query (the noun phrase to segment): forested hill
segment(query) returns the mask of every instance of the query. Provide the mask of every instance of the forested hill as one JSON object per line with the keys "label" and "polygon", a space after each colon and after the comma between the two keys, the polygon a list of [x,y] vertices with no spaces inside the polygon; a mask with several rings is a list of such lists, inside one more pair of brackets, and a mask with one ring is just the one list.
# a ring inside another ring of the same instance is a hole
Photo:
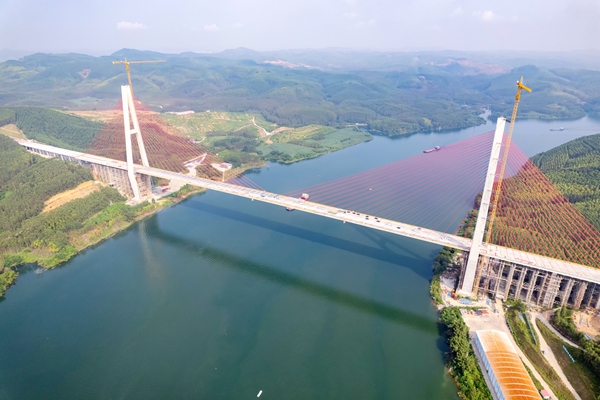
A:
{"label": "forested hill", "polygon": [[102,125],[101,123],[92,121],[86,119],[49,109],[36,107],[0,107],[0,127],[9,124],[14,124],[30,139],[34,139],[52,145],[73,150],[83,151],[87,148],[91,141]]}
{"label": "forested hill", "polygon": [[538,154],[532,158],[533,163],[541,169],[546,175],[558,188],[596,227],[600,230],[600,133],[584,137],[571,141],[546,152]]}
{"label": "forested hill", "polygon": [[54,195],[70,189],[87,180],[93,179],[90,172],[77,164],[71,164],[55,159],[46,159],[29,153],[10,138],[0,135],[0,297],[16,277],[16,272],[9,267],[25,262],[41,261],[43,265],[52,267],[76,254],[76,248],[71,244],[69,232],[82,227],[84,222],[114,202],[119,202],[124,205],[123,199],[115,189],[105,188],[95,192],[82,199],[74,200],[52,211],[41,213],[44,206],[44,202]]}
{"label": "forested hill", "polygon": [[165,198],[151,204],[146,202],[133,206],[126,205],[124,198],[113,188],[100,186],[84,197],[73,199],[55,208],[43,211],[46,201],[54,195],[74,188],[81,183],[92,179],[89,169],[74,163],[64,162],[58,159],[46,159],[28,152],[22,147],[6,136],[0,134],[0,299],[18,276],[15,266],[26,263],[36,263],[45,268],[52,268],[74,256],[79,251],[127,227],[135,220],[156,210],[169,205],[191,191],[185,188],[173,197]]}
{"label": "forested hill", "polygon": [[[494,115],[509,115],[514,97],[516,80],[524,74],[526,84],[535,90],[521,102],[521,116],[533,118],[574,118],[586,115],[600,115],[600,71],[526,65],[515,67],[513,58],[504,65],[498,56],[492,61],[478,61],[458,54],[430,53],[365,54],[357,52],[302,53],[263,54],[250,51],[225,52],[211,55],[190,53],[174,54],[122,50],[109,56],[95,57],[78,54],[36,54],[0,63],[0,106],[42,106],[66,109],[113,108],[120,97],[120,86],[128,83],[123,65],[111,65],[114,59],[167,59],[165,63],[132,65],[132,80],[138,98],[158,111],[204,110],[261,113],[266,120],[282,126],[297,126],[313,124],[336,126],[359,123],[368,124],[368,129],[389,135],[468,127],[483,122],[478,116],[483,108],[490,108]],[[338,65],[356,66],[352,59],[362,60],[356,69],[342,68]],[[317,66],[307,63],[326,59]],[[268,60],[270,56],[283,58]]]}

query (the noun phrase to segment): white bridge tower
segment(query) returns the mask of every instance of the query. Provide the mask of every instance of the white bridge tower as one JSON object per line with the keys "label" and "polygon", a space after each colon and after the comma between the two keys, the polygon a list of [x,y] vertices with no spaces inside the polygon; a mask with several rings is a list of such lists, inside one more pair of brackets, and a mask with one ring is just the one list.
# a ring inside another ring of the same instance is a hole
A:
{"label": "white bridge tower", "polygon": [[[126,147],[126,151],[127,171],[133,195],[135,201],[141,201],[140,189],[136,177],[134,169],[132,142],[131,136],[136,135],[138,147],[140,154],[143,166],[149,167],[149,164],[141,133],[133,99],[130,87],[126,86],[121,86],[122,96],[124,128]],[[150,176],[144,176],[144,179],[150,180]],[[150,182],[147,182],[147,187],[150,188]]]}
{"label": "white bridge tower", "polygon": [[477,293],[478,288],[473,287],[478,266],[480,253],[487,222],[490,203],[492,193],[504,134],[504,130],[506,122],[506,118],[498,118],[485,182],[479,210],[472,241],[472,245],[469,254],[466,267],[462,274],[461,281],[458,290],[458,294],[470,296]]}

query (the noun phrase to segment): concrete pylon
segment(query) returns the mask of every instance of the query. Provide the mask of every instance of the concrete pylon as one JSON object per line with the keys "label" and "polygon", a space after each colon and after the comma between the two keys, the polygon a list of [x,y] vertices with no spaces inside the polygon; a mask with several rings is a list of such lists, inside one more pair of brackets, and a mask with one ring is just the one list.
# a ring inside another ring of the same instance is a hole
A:
{"label": "concrete pylon", "polygon": [[128,176],[134,197],[134,200],[141,201],[140,190],[135,175],[133,158],[133,154],[131,136],[136,135],[139,150],[141,157],[142,165],[149,167],[149,164],[140,129],[130,88],[127,84],[126,86],[121,86],[124,123],[124,129],[126,145],[126,156]]}
{"label": "concrete pylon", "polygon": [[488,217],[489,208],[502,144],[506,119],[502,118],[498,118],[491,151],[490,158],[479,211],[474,232],[471,249],[470,249],[466,267],[462,275],[461,284],[459,288],[458,293],[465,296],[470,296],[477,291],[477,288],[473,288],[480,253]]}

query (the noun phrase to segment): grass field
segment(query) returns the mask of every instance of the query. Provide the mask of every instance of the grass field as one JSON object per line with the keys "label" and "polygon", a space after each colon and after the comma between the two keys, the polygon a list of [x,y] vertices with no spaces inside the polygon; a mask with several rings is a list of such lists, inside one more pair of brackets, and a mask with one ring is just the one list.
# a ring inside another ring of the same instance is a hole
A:
{"label": "grass field", "polygon": [[274,161],[286,163],[290,163],[305,159],[317,157],[317,156],[339,150],[372,139],[372,135],[354,128],[337,129],[315,125],[311,125],[269,137],[272,143],[268,143],[263,138],[263,144],[257,147],[257,150],[262,157]]}
{"label": "grass field", "polygon": [[22,132],[15,124],[10,124],[0,127],[0,134],[2,134],[11,137],[21,139],[27,139],[25,135]]}
{"label": "grass field", "polygon": [[323,135],[327,135],[336,131],[335,128],[318,125],[310,125],[301,127],[292,130],[286,131],[276,135],[274,135],[269,139],[274,143],[287,143],[291,141],[298,140],[302,140],[318,138]]}
{"label": "grass field", "polygon": [[[316,157],[320,155],[339,150],[371,139],[372,135],[354,128],[337,129],[320,125],[311,125],[294,128],[279,127],[264,120],[261,115],[255,114],[224,112],[207,112],[183,115],[163,114],[164,118],[172,125],[178,129],[182,136],[187,136],[196,140],[212,152],[219,155],[236,166],[240,166],[251,162],[255,164],[259,160],[269,160],[278,162],[289,163]],[[272,134],[266,135],[265,131]]]}
{"label": "grass field", "polygon": [[111,121],[115,119],[122,119],[122,112],[119,110],[98,110],[100,111],[92,110],[88,110],[84,111],[69,111],[64,113],[77,116],[98,122],[107,122]]}
{"label": "grass field", "polygon": [[564,345],[573,354],[572,347],[566,344],[542,323],[536,319],[537,326],[544,338],[552,350],[565,375],[573,387],[583,400],[595,400],[600,397],[600,377],[594,377],[584,366],[577,362],[573,363],[562,347]]}
{"label": "grass field", "polygon": [[568,388],[564,384],[552,367],[544,358],[538,345],[534,344],[530,331],[525,322],[521,321],[517,316],[516,311],[510,310],[506,312],[507,321],[509,322],[515,341],[529,360],[535,367],[538,372],[549,385],[551,390],[555,393],[559,400],[575,400],[575,398]]}
{"label": "grass field", "polygon": [[161,114],[168,122],[175,126],[185,135],[197,140],[203,140],[207,135],[207,133],[225,133],[221,136],[228,136],[226,133],[235,132],[239,130],[244,129],[259,136],[259,129],[254,125],[253,120],[256,124],[270,132],[279,127],[267,121],[259,114],[224,112],[214,112],[208,111],[185,115],[165,114]]}
{"label": "grass field", "polygon": [[536,378],[529,368],[523,361],[521,358],[521,360],[522,361],[525,368],[533,382],[537,390],[541,390],[545,388],[544,387],[540,381]]}

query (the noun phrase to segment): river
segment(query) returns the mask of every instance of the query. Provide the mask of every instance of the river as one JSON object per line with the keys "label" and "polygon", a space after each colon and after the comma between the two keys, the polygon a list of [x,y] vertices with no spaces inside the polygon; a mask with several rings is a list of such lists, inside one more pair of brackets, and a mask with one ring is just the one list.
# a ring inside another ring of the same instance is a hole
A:
{"label": "river", "polygon": [[[209,191],[164,210],[79,255],[57,269],[36,275],[33,266],[22,267],[18,284],[9,289],[0,306],[0,399],[127,399],[131,398],[250,399],[262,391],[261,399],[457,399],[457,389],[444,368],[445,343],[428,291],[432,261],[440,247],[299,212],[285,212],[282,208]],[[414,135],[393,139],[381,137],[342,151],[290,165],[272,164],[248,176],[269,191],[284,192],[348,175],[404,158],[436,145],[441,146],[493,129],[493,124],[456,131]],[[587,118],[573,121],[519,121],[513,139],[529,156],[574,138],[600,132],[600,121]],[[564,126],[563,132],[551,132],[548,128]]]}

